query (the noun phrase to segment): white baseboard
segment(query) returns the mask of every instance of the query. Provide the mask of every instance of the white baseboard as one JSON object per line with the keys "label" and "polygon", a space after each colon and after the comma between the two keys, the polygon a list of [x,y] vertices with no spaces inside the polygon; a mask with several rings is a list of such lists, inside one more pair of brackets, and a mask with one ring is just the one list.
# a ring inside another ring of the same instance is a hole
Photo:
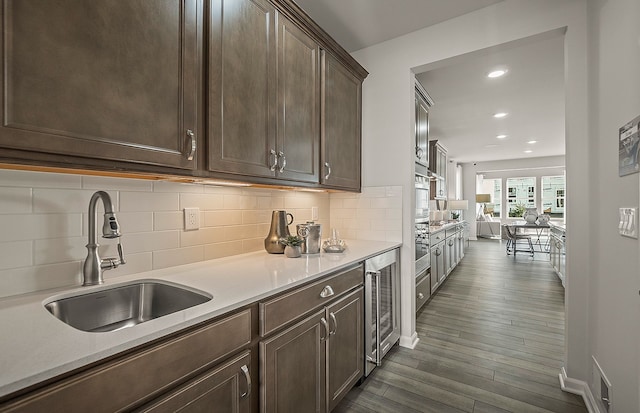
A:
{"label": "white baseboard", "polygon": [[417,345],[419,341],[419,339],[417,333],[418,332],[414,332],[411,336],[401,336],[399,341],[399,345],[402,347],[408,348],[414,350]]}
{"label": "white baseboard", "polygon": [[559,377],[561,388],[563,391],[578,395],[582,397],[589,413],[606,413],[601,410],[591,390],[586,382],[580,380],[569,378],[564,367],[562,367]]}

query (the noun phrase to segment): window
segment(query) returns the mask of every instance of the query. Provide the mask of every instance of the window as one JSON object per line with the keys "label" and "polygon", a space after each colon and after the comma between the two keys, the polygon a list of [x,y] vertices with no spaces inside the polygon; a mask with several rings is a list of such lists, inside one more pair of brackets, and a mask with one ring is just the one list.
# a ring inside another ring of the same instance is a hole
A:
{"label": "window", "polygon": [[522,178],[507,178],[506,187],[507,185],[507,209],[509,217],[521,217],[525,208],[536,208],[536,181],[535,177],[524,177]]}
{"label": "window", "polygon": [[551,176],[549,177],[542,177],[542,205],[543,213],[550,215],[551,218],[564,218],[565,202],[565,176]]}
{"label": "window", "polygon": [[501,217],[502,179],[498,178],[499,179],[483,179],[481,186],[477,189],[478,193],[486,194],[490,194],[491,196],[492,203],[485,203],[484,208],[483,214],[488,214],[494,217]]}

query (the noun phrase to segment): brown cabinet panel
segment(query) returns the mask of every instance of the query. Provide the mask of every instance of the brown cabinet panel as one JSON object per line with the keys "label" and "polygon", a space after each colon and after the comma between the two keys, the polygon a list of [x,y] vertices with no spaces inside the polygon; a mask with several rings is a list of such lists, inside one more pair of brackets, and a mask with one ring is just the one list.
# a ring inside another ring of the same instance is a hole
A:
{"label": "brown cabinet panel", "polygon": [[200,31],[202,24],[202,4],[200,0],[132,0],[124,2],[113,0],[62,0],[54,2],[43,0],[4,0],[2,14],[3,36],[3,117],[0,129],[0,147],[92,158],[119,160],[189,169],[196,168],[195,155],[192,160],[186,159],[192,144],[186,130],[191,130],[197,140],[197,96],[200,68],[199,54]]}
{"label": "brown cabinet panel", "polygon": [[210,13],[209,54],[208,130],[209,152],[209,170],[256,176],[275,176],[269,165],[275,164],[275,157],[269,153],[276,150],[276,124],[275,120],[276,96],[275,8],[267,0],[212,0]]}
{"label": "brown cabinet panel", "polygon": [[363,338],[364,330],[363,320],[364,298],[364,288],[362,287],[327,308],[327,315],[331,333],[327,341],[328,353],[328,411],[332,410],[364,374]]}
{"label": "brown cabinet panel", "polygon": [[[278,151],[282,152],[286,160],[286,166],[278,169],[278,177],[317,183],[319,178],[319,144],[320,140],[319,123],[320,108],[319,88],[320,84],[319,69],[319,47],[317,43],[284,16],[280,15],[278,19],[278,57],[279,61],[278,72]],[[284,159],[280,159],[280,166],[284,165]]]}
{"label": "brown cabinet panel", "polygon": [[321,164],[322,168],[321,183],[327,186],[351,190],[359,191],[361,186],[361,81],[352,73],[348,70],[329,53],[322,51],[322,115]]}
{"label": "brown cabinet panel", "polygon": [[249,344],[251,340],[251,310],[246,310],[148,349],[130,354],[59,382],[0,408],[0,410],[10,412],[37,412],[41,411],[54,412],[112,412],[131,408],[168,389],[200,369],[228,355]]}
{"label": "brown cabinet panel", "polygon": [[302,287],[260,304],[260,335],[265,336],[310,311],[320,306],[358,286],[363,284],[364,280],[363,265],[343,271],[314,283]]}
{"label": "brown cabinet panel", "polygon": [[165,412],[206,413],[214,410],[227,413],[251,413],[250,393],[253,380],[246,378],[250,371],[251,361],[251,354],[247,351],[229,362],[192,380],[166,396],[136,411],[141,412]]}
{"label": "brown cabinet panel", "polygon": [[261,387],[261,413],[290,412],[310,412],[324,413],[326,409],[326,360],[325,341],[327,337],[327,332],[324,326],[326,322],[325,315],[325,308],[281,333],[260,343]]}

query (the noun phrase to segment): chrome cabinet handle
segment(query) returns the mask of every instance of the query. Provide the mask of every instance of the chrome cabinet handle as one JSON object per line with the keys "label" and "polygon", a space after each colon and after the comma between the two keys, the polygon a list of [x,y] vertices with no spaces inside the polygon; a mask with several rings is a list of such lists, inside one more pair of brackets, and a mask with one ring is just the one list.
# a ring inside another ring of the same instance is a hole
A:
{"label": "chrome cabinet handle", "polygon": [[187,154],[187,160],[192,161],[194,157],[195,152],[197,148],[197,144],[196,140],[195,135],[192,130],[187,129],[186,133],[187,135],[190,139],[190,148],[188,153]]}
{"label": "chrome cabinet handle", "polygon": [[278,157],[281,158],[282,158],[282,164],[280,168],[279,167],[279,172],[282,173],[287,164],[286,157],[282,151],[279,151],[278,153]]}
{"label": "chrome cabinet handle", "polygon": [[334,327],[333,331],[329,331],[329,335],[335,335],[335,334],[337,330],[337,320],[335,315],[332,311],[330,314],[330,318],[333,323]]}
{"label": "chrome cabinet handle", "polygon": [[421,300],[425,299],[424,298],[424,294],[423,293],[419,293],[418,295],[418,299]]}
{"label": "chrome cabinet handle", "polygon": [[335,294],[334,291],[330,285],[328,285],[324,287],[320,294],[321,299],[322,298],[326,298],[334,295]]}
{"label": "chrome cabinet handle", "polygon": [[321,342],[322,341],[326,340],[329,337],[330,333],[330,329],[327,321],[323,316],[320,321],[323,326],[325,330],[325,336],[323,337],[321,337]]}
{"label": "chrome cabinet handle", "polygon": [[246,365],[241,366],[241,370],[245,377],[247,388],[245,392],[240,395],[241,398],[245,398],[249,396],[251,393],[251,378],[248,369]]}
{"label": "chrome cabinet handle", "polygon": [[275,150],[271,148],[270,153],[270,157],[273,156],[273,162],[270,166],[270,170],[273,171],[275,171],[278,163],[278,156]]}
{"label": "chrome cabinet handle", "polygon": [[437,248],[435,252],[436,254],[436,256],[440,256],[441,254],[440,248]]}
{"label": "chrome cabinet handle", "polygon": [[328,180],[331,174],[331,168],[329,163],[328,162],[324,162],[326,163],[324,164],[328,171],[326,175],[325,176],[325,180]]}
{"label": "chrome cabinet handle", "polygon": [[424,154],[424,150],[422,148],[418,147],[416,147],[416,157],[421,160]]}

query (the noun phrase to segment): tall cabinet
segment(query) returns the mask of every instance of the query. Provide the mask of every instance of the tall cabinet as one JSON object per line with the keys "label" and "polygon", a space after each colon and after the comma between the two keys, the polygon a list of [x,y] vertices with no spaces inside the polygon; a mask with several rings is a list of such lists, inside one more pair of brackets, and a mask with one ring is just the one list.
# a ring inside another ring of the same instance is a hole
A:
{"label": "tall cabinet", "polygon": [[213,0],[210,12],[211,26],[209,36],[209,137],[210,147],[208,168],[212,171],[254,176],[273,177],[311,182],[318,182],[319,118],[319,45],[285,17],[277,13],[275,8],[268,0]]}
{"label": "tall cabinet", "polygon": [[432,199],[447,199],[447,188],[446,184],[447,174],[447,149],[437,140],[433,140],[429,142],[429,155],[430,159],[429,164],[429,170],[431,171],[433,179],[431,181],[431,192],[430,194]]}
{"label": "tall cabinet", "polygon": [[2,17],[3,30],[2,67],[3,98],[0,103],[3,117],[0,129],[1,158],[27,160],[31,163],[81,167],[91,164],[110,169],[152,165],[187,171],[195,170],[202,142],[198,125],[198,92],[201,88],[199,59],[203,21],[202,2],[197,0],[107,1],[67,0],[63,2],[22,0],[3,2]]}
{"label": "tall cabinet", "polygon": [[429,165],[429,108],[433,105],[433,101],[421,85],[416,82],[415,89],[415,154],[416,172],[422,172],[423,175],[426,175],[426,171]]}

